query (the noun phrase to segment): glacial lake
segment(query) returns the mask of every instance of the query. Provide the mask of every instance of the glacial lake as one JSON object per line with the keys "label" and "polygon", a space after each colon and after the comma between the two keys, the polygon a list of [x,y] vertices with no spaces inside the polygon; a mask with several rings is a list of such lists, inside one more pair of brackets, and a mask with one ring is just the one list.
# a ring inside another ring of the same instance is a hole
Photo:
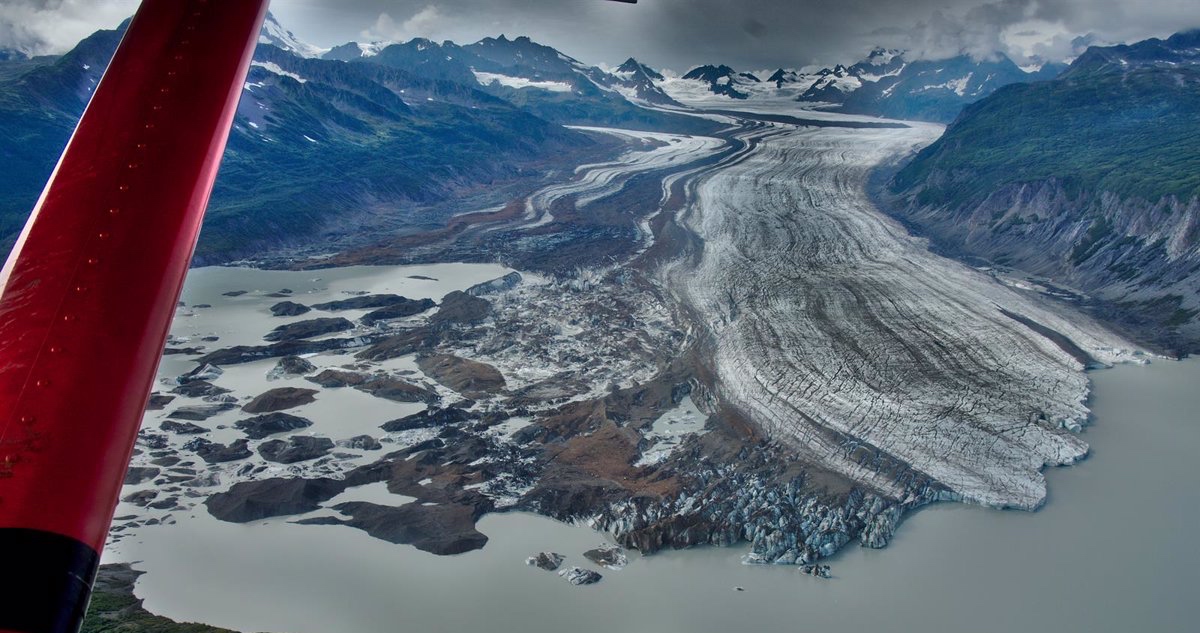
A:
{"label": "glacial lake", "polygon": [[[580,554],[606,541],[601,533],[524,513],[492,514],[478,524],[491,541],[483,550],[442,558],[406,546],[389,544],[347,527],[294,525],[287,517],[244,525],[217,522],[199,507],[173,525],[146,529],[105,554],[105,562],[136,561],[134,568],[145,571],[135,588],[148,610],[181,621],[197,621],[248,632],[305,633],[616,631],[635,633],[695,633],[740,631],[908,631],[928,633],[1014,631],[1173,631],[1194,629],[1196,587],[1200,587],[1200,549],[1193,534],[1200,519],[1197,491],[1200,486],[1200,361],[1159,361],[1146,366],[1122,366],[1092,373],[1094,423],[1084,431],[1093,453],[1084,463],[1050,471],[1047,505],[1034,514],[942,503],[917,512],[902,525],[889,548],[871,551],[852,545],[829,561],[835,578],[824,580],[801,575],[794,566],[748,566],[740,563],[748,548],[704,548],[630,557],[630,565],[619,571],[604,570],[600,584],[575,588],[554,574],[524,565],[524,558],[546,549],[567,555],[566,564],[594,568]],[[387,493],[364,486],[332,501],[388,498]],[[274,288],[276,279],[254,279],[255,287]],[[215,282],[204,295],[229,285]],[[446,279],[451,269],[427,275]]]}

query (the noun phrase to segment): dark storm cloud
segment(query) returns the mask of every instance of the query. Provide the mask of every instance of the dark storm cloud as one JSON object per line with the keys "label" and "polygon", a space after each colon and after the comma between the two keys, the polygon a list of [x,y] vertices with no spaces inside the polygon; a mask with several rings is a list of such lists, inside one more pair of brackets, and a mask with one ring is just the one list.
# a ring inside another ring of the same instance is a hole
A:
{"label": "dark storm cloud", "polygon": [[[854,61],[875,45],[909,49],[921,56],[942,57],[966,52],[983,57],[1001,51],[1023,58],[1038,57],[1058,59],[1074,55],[1079,43],[1130,41],[1200,26],[1200,12],[1194,0],[895,0],[641,0],[638,5],[592,0],[274,0],[272,9],[281,22],[302,38],[323,46],[364,39],[406,39],[417,36],[468,42],[490,35],[528,35],[588,62],[616,64],[631,54],[653,65],[683,70],[698,63],[719,62],[747,69]],[[0,46],[16,43],[27,49],[61,51],[93,29],[113,26],[137,4],[132,0],[0,0]]]}
{"label": "dark storm cloud", "polygon": [[30,54],[59,53],[69,49],[85,37],[99,29],[115,27],[125,18],[132,14],[139,3],[135,0],[0,0],[0,48],[11,48]]}
{"label": "dark storm cloud", "polygon": [[725,62],[743,69],[855,60],[875,44],[908,49],[932,58],[967,52],[983,57],[1000,51],[1026,58],[1033,55],[1056,58],[1073,56],[1072,40],[1091,33],[1094,41],[1126,41],[1167,34],[1200,25],[1200,12],[1194,0],[1154,0],[1134,3],[1127,0],[905,0],[642,0],[638,6],[593,0],[350,0],[276,0],[276,15],[310,38],[325,25],[324,46],[359,37],[367,24],[371,35],[393,37],[426,36],[471,41],[490,34],[527,34],[589,62],[618,63],[631,54],[653,64],[682,70],[701,62]]}

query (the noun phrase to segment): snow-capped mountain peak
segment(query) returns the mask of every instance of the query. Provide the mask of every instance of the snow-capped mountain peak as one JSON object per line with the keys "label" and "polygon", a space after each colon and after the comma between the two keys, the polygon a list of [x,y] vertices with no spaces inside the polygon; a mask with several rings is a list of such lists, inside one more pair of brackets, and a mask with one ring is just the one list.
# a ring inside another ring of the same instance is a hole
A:
{"label": "snow-capped mountain peak", "polygon": [[260,31],[259,44],[270,44],[299,56],[309,58],[319,58],[330,50],[321,48],[303,41],[298,38],[290,31],[284,28],[269,11]]}
{"label": "snow-capped mountain peak", "polygon": [[376,56],[384,49],[396,43],[391,41],[368,42],[370,43],[358,42],[349,42],[332,48],[322,54],[320,58],[331,60],[347,61]]}
{"label": "snow-capped mountain peak", "polygon": [[886,49],[882,47],[877,47],[872,49],[863,63],[874,65],[885,65],[889,64],[897,57],[903,55],[904,51],[897,49]]}
{"label": "snow-capped mountain peak", "polygon": [[663,81],[665,78],[662,74],[630,57],[615,70],[613,74],[624,79],[630,79],[636,77],[639,73],[644,75],[650,79],[656,81]]}

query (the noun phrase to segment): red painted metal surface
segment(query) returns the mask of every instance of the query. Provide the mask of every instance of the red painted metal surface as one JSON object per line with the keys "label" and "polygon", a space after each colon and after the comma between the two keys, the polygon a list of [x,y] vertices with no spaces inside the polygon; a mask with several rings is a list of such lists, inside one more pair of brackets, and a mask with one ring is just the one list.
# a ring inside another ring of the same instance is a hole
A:
{"label": "red painted metal surface", "polygon": [[265,12],[268,0],[146,0],[135,16],[0,277],[0,528],[27,528],[61,534],[102,550],[140,423]]}

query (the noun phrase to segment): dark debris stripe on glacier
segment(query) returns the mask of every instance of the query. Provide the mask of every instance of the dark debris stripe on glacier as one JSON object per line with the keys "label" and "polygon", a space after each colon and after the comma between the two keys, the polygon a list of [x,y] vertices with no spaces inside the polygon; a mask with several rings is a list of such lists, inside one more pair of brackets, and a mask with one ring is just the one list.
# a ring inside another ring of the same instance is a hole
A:
{"label": "dark debris stripe on glacier", "polygon": [[[892,498],[903,499],[907,491],[893,464],[897,461],[947,487],[955,498],[999,507],[1036,508],[1045,498],[1044,465],[1070,464],[1087,454],[1086,443],[1070,430],[1086,422],[1088,385],[1083,365],[1046,332],[1054,332],[1103,363],[1131,356],[1130,345],[1084,317],[1069,314],[1001,285],[983,273],[938,256],[871,205],[863,189],[870,170],[881,161],[931,142],[941,128],[925,125],[883,129],[805,128],[758,122],[740,133],[752,150],[698,175],[693,198],[677,218],[704,243],[701,258],[681,259],[661,269],[662,282],[675,288],[703,319],[710,335],[719,396],[808,460]],[[893,467],[862,459],[862,447],[887,454]]]}

